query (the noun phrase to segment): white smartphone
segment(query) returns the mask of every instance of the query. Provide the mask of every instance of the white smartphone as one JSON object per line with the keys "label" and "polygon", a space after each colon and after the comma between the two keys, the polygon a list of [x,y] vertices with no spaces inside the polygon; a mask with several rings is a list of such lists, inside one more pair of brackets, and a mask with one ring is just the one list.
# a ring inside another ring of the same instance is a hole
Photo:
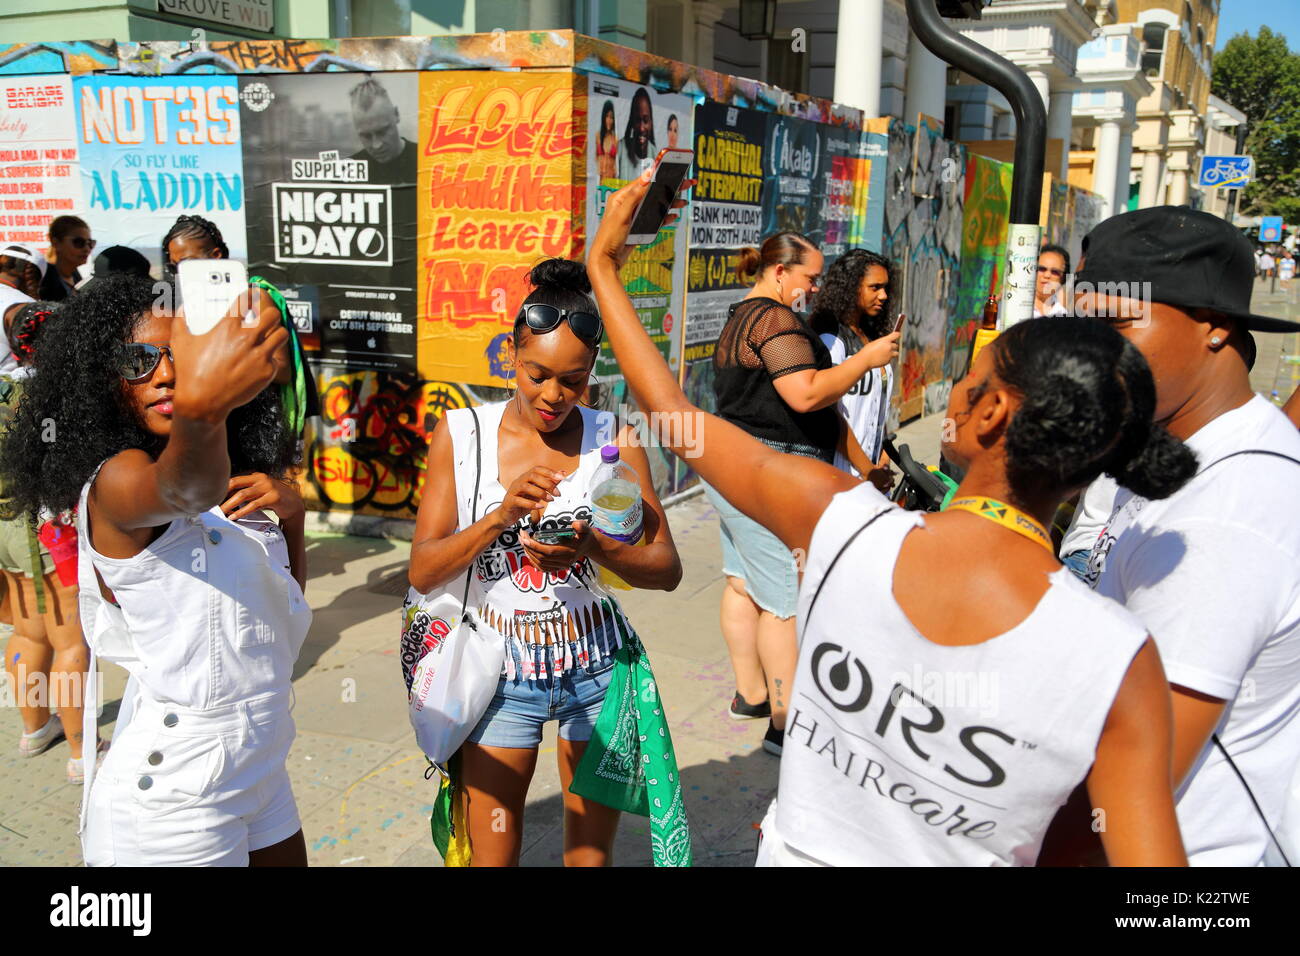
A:
{"label": "white smartphone", "polygon": [[665,148],[657,156],[650,186],[634,215],[627,241],[628,245],[642,245],[654,242],[660,230],[671,211],[672,204],[677,198],[679,187],[687,175],[693,162],[694,151],[689,149]]}
{"label": "white smartphone", "polygon": [[177,269],[181,300],[188,329],[194,334],[203,334],[211,330],[228,312],[237,297],[248,296],[248,277],[245,265],[241,261],[225,259],[191,259],[180,262]]}

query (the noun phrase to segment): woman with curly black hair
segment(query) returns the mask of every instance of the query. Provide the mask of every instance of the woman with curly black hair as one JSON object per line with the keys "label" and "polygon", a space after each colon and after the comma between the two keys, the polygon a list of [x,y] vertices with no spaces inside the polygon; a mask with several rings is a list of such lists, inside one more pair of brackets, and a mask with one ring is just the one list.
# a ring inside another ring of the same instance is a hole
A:
{"label": "woman with curly black hair", "polygon": [[865,478],[887,493],[893,481],[882,446],[893,381],[890,364],[899,336],[892,328],[891,312],[893,269],[889,259],[867,250],[855,249],[847,251],[830,267],[813,304],[811,324],[829,350],[836,366],[868,347],[876,352],[875,364],[839,399],[839,410],[853,432],[871,467],[864,471],[853,464],[843,452],[836,452],[835,466]]}
{"label": "woman with curly black hair", "polygon": [[[956,424],[943,453],[966,471],[949,509],[934,515],[900,510],[870,486],[820,460],[778,451],[741,429],[692,405],[644,329],[619,277],[632,216],[649,183],[638,180],[611,196],[599,229],[588,243],[588,273],[614,351],[639,406],[665,424],[693,415],[699,425],[688,448],[679,429],[659,427],[659,438],[738,508],[807,556],[799,608],[800,640],[776,803],[763,822],[759,862],[774,865],[1033,865],[1056,809],[1084,779],[1094,806],[1105,813],[1102,840],[1111,865],[1186,865],[1172,794],[1171,702],[1159,654],[1141,622],[1124,608],[1091,592],[1057,562],[1046,528],[1061,500],[1105,472],[1144,497],[1165,498],[1181,487],[1197,468],[1192,451],[1153,421],[1157,406],[1155,380],[1140,352],[1101,321],[1052,317],[1013,326],[980,353],[969,375],[952,388],[948,415]],[[972,692],[964,680],[978,675],[986,692]]]}
{"label": "woman with curly black hair", "polygon": [[[255,318],[245,320],[238,304],[211,332],[195,337],[172,308],[173,287],[124,274],[105,277],[65,303],[36,346],[35,368],[0,454],[0,473],[18,511],[78,509],[80,617],[92,655],[118,662],[131,674],[111,750],[97,774],[87,760],[81,834],[87,865],[306,865],[305,843],[284,763],[295,732],[290,713],[290,673],[312,617],[301,593],[305,577],[302,501],[293,485],[281,480],[297,453],[283,427],[279,395],[269,386],[286,334],[275,315],[255,305]],[[87,732],[94,733],[96,681],[89,680],[85,700]]]}

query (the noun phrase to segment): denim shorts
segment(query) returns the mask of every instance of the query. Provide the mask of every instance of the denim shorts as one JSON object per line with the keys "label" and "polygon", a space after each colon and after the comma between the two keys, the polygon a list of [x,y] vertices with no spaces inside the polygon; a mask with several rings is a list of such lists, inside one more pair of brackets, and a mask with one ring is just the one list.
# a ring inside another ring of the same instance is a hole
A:
{"label": "denim shorts", "polygon": [[1067,555],[1061,559],[1063,565],[1081,579],[1086,581],[1089,561],[1091,553],[1089,549],[1080,549]]}
{"label": "denim shorts", "polygon": [[539,680],[501,679],[496,692],[485,713],[467,739],[473,743],[496,747],[532,749],[538,747],[542,739],[542,727],[547,721],[559,720],[559,738],[572,741],[587,741],[591,737],[613,675],[614,657],[593,665],[593,671],[578,668]]}
{"label": "denim shorts", "polygon": [[793,554],[772,532],[738,510],[708,484],[704,483],[705,493],[719,515],[724,574],[743,580],[749,597],[762,609],[781,619],[793,618],[797,610],[798,572]]}

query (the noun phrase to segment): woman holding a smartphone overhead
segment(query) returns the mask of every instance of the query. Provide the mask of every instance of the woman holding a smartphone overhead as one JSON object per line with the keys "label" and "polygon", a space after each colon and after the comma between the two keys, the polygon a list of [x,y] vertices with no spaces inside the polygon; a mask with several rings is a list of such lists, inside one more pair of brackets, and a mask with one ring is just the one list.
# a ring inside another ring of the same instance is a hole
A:
{"label": "woman holding a smartphone overhead", "polygon": [[[738,272],[743,279],[757,278],[750,293],[732,307],[713,356],[717,414],[774,449],[832,463],[838,452],[867,472],[871,466],[835,405],[871,369],[888,363],[897,352],[898,333],[889,334],[835,365],[826,346],[798,313],[804,311],[821,282],[823,256],[803,235],[782,231],[767,238],[760,248],[741,249]],[[706,482],[705,491],[719,514],[724,574],[727,580],[720,611],[721,627],[736,675],[736,691],[728,712],[733,719],[770,718],[763,749],[779,757],[797,654],[794,621],[800,573],[794,555],[763,525],[742,513]]]}
{"label": "woman holding a smartphone overhead", "polygon": [[[633,587],[672,591],[682,577],[680,561],[652,481],[647,455],[627,429],[616,431],[612,416],[580,405],[600,344],[603,329],[582,264],[553,258],[535,266],[529,277],[533,287],[516,316],[509,347],[516,388],[511,400],[448,412],[434,430],[428,455],[427,475],[411,550],[409,582],[421,595],[451,583],[458,601],[468,568],[477,587],[470,592],[477,619],[499,634],[505,645],[504,671],[492,701],[461,749],[457,787],[468,797],[465,809],[473,866],[515,866],[519,861],[525,800],[546,721],[559,721],[557,756],[564,797],[565,865],[608,865],[619,812],[568,791],[602,708],[620,643],[618,602],[599,583],[596,564],[607,568]],[[602,447],[614,443],[640,480],[644,534],[640,546],[625,544],[592,530],[591,485],[602,458]]]}
{"label": "woman holding a smartphone overhead", "polygon": [[[906,317],[900,314],[896,323],[891,314],[893,269],[888,259],[864,249],[852,249],[837,259],[830,268],[813,304],[811,323],[837,366],[873,343],[895,333],[900,334]],[[870,481],[884,493],[889,491],[893,479],[882,446],[893,382],[889,359],[882,364],[868,369],[865,375],[851,386],[839,401],[839,409],[872,466],[865,473],[837,451],[834,465]],[[878,358],[883,357],[884,348],[877,345]]]}

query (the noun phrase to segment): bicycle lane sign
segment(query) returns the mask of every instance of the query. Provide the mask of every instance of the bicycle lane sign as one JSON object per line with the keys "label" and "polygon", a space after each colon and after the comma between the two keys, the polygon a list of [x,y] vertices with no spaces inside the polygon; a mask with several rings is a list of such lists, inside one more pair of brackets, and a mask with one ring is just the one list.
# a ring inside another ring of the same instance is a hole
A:
{"label": "bicycle lane sign", "polygon": [[1247,185],[1254,172],[1253,158],[1249,156],[1213,156],[1207,155],[1202,157],[1197,185],[1202,188],[1242,188]]}

